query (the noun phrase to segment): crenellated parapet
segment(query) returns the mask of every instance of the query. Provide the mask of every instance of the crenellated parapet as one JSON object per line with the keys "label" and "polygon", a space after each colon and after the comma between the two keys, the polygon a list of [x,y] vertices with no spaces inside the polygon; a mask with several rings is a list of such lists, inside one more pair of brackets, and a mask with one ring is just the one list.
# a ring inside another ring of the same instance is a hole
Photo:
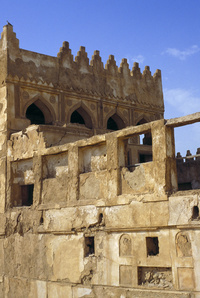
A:
{"label": "crenellated parapet", "polygon": [[181,153],[179,152],[177,152],[176,158],[177,162],[182,163],[186,163],[184,162],[190,163],[194,163],[195,161],[199,161],[200,159],[200,148],[197,148],[196,154],[192,154],[190,150],[187,150],[186,155],[182,157]]}
{"label": "crenellated parapet", "polygon": [[8,68],[7,75],[16,80],[23,80],[29,82],[37,82],[42,85],[44,84],[64,90],[71,90],[75,92],[82,92],[82,94],[93,94],[111,100],[116,100],[130,103],[135,106],[157,108],[163,114],[164,108],[162,89],[161,73],[158,69],[152,77],[149,66],[146,66],[143,73],[140,71],[139,64],[135,62],[131,71],[127,59],[123,59],[119,67],[117,65],[114,56],[110,55],[105,67],[104,66],[99,51],[95,51],[90,62],[85,47],[81,47],[74,59],[68,42],[64,42],[56,58],[54,57],[45,55],[25,50],[19,48],[19,42],[15,34],[11,25],[5,25],[0,44],[0,46],[5,38],[10,41],[7,45],[8,49]]}
{"label": "crenellated parapet", "polygon": [[186,155],[187,156],[182,157],[179,151],[177,154],[176,159],[177,170],[178,184],[179,190],[199,189],[200,187],[200,180],[199,176],[200,166],[200,148],[197,148],[196,154],[194,155],[189,151],[191,150],[187,150]]}

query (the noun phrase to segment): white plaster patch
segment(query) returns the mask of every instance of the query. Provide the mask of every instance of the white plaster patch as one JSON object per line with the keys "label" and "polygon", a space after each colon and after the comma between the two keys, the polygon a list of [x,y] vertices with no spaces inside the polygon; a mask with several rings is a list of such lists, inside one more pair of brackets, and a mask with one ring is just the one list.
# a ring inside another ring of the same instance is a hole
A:
{"label": "white plaster patch", "polygon": [[88,71],[86,67],[81,67],[80,70],[81,73],[88,73]]}
{"label": "white plaster patch", "polygon": [[36,281],[37,289],[37,293],[38,297],[42,298],[46,298],[47,296],[46,282],[44,281]]}
{"label": "white plaster patch", "polygon": [[188,197],[190,196],[186,197],[170,197],[169,200],[169,225],[186,224],[191,220],[192,214],[192,210],[193,206],[197,205],[197,197],[192,196]]}
{"label": "white plaster patch", "polygon": [[16,216],[16,212],[11,212],[11,220],[14,220]]}
{"label": "white plaster patch", "polygon": [[92,290],[93,289],[87,288],[78,288],[77,291],[77,297],[79,297],[80,298],[86,296],[84,295],[88,295],[91,294]]}
{"label": "white plaster patch", "polygon": [[17,183],[23,182],[23,179],[20,177],[15,177],[13,180],[14,185],[15,184],[19,184]]}
{"label": "white plaster patch", "polygon": [[64,174],[67,174],[68,172],[68,166],[57,166],[59,167],[55,167],[56,173],[56,177],[61,176]]}
{"label": "white plaster patch", "polygon": [[32,170],[27,170],[26,172],[25,170],[24,177],[26,183],[31,182],[34,180],[34,174]]}
{"label": "white plaster patch", "polygon": [[12,156],[12,152],[10,148],[9,147],[7,153],[10,158]]}
{"label": "white plaster patch", "polygon": [[34,58],[31,54],[31,57],[27,56],[28,55],[23,55],[22,58],[24,62],[30,62],[30,61],[34,62],[34,63],[36,66],[37,67],[41,66],[39,65],[50,67],[55,67],[55,63],[49,59],[48,60],[42,59],[42,55],[39,55],[39,54]]}
{"label": "white plaster patch", "polygon": [[66,68],[67,68],[71,69],[71,65],[70,64],[66,59],[63,63],[63,67]]}

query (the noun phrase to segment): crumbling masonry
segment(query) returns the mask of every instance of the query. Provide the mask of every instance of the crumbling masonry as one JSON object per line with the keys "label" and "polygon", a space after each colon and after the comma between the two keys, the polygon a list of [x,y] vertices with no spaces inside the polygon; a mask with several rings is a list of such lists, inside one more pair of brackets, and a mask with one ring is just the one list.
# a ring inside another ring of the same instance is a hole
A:
{"label": "crumbling masonry", "polygon": [[126,59],[117,67],[113,56],[110,56],[105,69],[98,51],[95,51],[90,63],[83,46],[74,59],[66,41],[55,58],[21,49],[11,24],[3,27],[0,43],[0,195],[0,297],[74,298],[79,297],[178,297],[183,298],[200,297],[200,223],[199,219],[200,157],[199,150],[195,157],[188,154],[183,158],[179,155],[175,158],[174,128],[200,121],[200,112],[186,117],[167,120],[163,119],[164,109],[161,79],[161,74],[159,70],[152,76],[147,65],[142,74],[136,62],[131,72]]}

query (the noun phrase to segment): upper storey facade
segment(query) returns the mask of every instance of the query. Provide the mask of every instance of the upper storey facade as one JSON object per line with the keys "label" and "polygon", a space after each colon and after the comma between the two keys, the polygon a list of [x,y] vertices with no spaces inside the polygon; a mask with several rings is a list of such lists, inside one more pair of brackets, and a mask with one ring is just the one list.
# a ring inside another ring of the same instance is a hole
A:
{"label": "upper storey facade", "polygon": [[164,108],[161,77],[161,73],[158,69],[152,77],[148,65],[141,74],[139,64],[135,62],[131,72],[126,59],[122,59],[121,66],[117,67],[114,56],[110,56],[104,68],[99,51],[95,51],[90,62],[84,47],[81,47],[74,60],[68,43],[64,42],[57,56],[53,57],[25,50],[19,48],[19,42],[11,24],[4,26],[0,41],[0,81],[1,117],[0,130],[8,132],[7,139],[11,133],[22,130],[31,124],[45,124],[44,129],[50,134],[65,136],[63,142],[68,142],[113,130],[120,129],[131,125],[135,125],[163,118]]}

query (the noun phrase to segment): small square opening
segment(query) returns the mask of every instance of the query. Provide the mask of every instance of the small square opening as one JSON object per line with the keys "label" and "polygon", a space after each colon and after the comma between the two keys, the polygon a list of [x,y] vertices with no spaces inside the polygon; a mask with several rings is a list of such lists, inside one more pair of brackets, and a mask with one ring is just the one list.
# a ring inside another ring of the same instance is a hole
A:
{"label": "small square opening", "polygon": [[159,246],[158,237],[146,237],[146,243],[147,253],[147,257],[150,256],[155,256],[159,254]]}
{"label": "small square opening", "polygon": [[95,253],[94,238],[93,236],[89,237],[85,237],[85,244],[84,253],[84,257],[88,257],[88,256],[93,254]]}
{"label": "small square opening", "polygon": [[29,184],[31,185],[21,185],[21,205],[24,206],[31,206],[33,203],[33,196],[34,184]]}
{"label": "small square opening", "polygon": [[199,218],[199,210],[198,206],[194,206],[192,210],[192,220],[198,220]]}

